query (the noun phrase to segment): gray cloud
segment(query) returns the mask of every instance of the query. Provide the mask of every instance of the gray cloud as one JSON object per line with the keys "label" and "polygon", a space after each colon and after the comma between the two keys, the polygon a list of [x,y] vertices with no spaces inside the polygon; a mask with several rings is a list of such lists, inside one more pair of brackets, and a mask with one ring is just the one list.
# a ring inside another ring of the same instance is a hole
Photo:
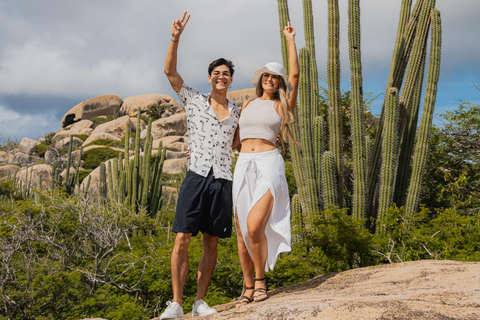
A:
{"label": "gray cloud", "polygon": [[[179,70],[186,82],[203,90],[208,90],[206,67],[211,61],[221,56],[231,59],[236,65],[233,90],[250,87],[250,78],[254,70],[269,61],[281,61],[277,2],[252,0],[186,0],[178,1],[156,0],[111,0],[99,1],[25,0],[19,1],[8,0],[0,2],[0,109],[10,114],[10,119],[27,119],[29,115],[43,117],[46,124],[34,130],[32,125],[23,131],[11,121],[1,121],[0,133],[4,138],[13,135],[36,138],[44,133],[60,129],[59,118],[79,101],[104,94],[116,94],[122,97],[157,92],[174,95],[162,71],[172,21],[188,9],[192,17],[181,39],[179,55]],[[478,100],[479,92],[468,84],[480,82],[479,69],[480,42],[475,40],[480,23],[475,15],[480,11],[480,2],[476,0],[437,0],[437,7],[442,12],[443,32],[442,74],[436,109],[452,108],[456,99]],[[383,91],[388,73],[398,22],[400,1],[363,0],[361,4],[362,24],[362,53],[365,89],[377,94]],[[327,40],[327,1],[313,1],[317,57],[320,76],[326,78]],[[347,14],[346,1],[341,1],[342,88],[348,91]],[[291,23],[296,28],[298,48],[304,45],[303,34],[302,0],[289,0]]]}

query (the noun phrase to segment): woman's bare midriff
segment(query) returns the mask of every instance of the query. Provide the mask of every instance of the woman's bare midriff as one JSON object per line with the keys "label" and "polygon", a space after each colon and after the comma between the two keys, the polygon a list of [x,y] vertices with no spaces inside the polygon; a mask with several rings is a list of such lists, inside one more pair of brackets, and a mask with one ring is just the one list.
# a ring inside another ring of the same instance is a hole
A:
{"label": "woman's bare midriff", "polygon": [[277,147],[270,142],[270,141],[262,139],[255,139],[249,138],[251,139],[244,139],[241,143],[241,145],[240,152],[245,153],[257,153],[275,150]]}

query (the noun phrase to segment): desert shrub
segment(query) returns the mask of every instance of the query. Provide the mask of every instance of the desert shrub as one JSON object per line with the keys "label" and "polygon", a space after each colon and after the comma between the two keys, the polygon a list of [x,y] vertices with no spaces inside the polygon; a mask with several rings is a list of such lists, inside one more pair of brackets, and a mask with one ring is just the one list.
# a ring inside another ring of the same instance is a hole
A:
{"label": "desert shrub", "polygon": [[82,183],[85,178],[93,171],[91,170],[79,170],[78,173],[79,183]]}
{"label": "desert shrub", "polygon": [[95,140],[86,145],[85,147],[93,145],[113,146],[115,146],[121,142],[115,142],[111,140],[107,139],[98,139],[96,140]]}
{"label": "desert shrub", "polygon": [[20,142],[15,139],[16,140],[11,140],[9,137],[7,140],[3,139],[1,144],[0,145],[0,151],[10,151],[17,148]]}
{"label": "desert shrub", "polygon": [[107,148],[95,148],[97,149],[92,149],[87,151],[82,154],[82,158],[85,162],[83,167],[86,169],[94,169],[107,160],[117,157],[121,151],[111,150],[113,149]]}
{"label": "desert shrub", "polygon": [[83,141],[85,141],[88,137],[88,135],[82,134],[77,134],[73,135],[73,136],[78,138],[82,140]]}
{"label": "desert shrub", "polygon": [[42,142],[46,145],[51,145],[53,141],[53,137],[55,136],[56,132],[51,132],[49,133],[44,135],[44,142]]}
{"label": "desert shrub", "polygon": [[50,148],[49,145],[48,145],[44,143],[41,143],[37,145],[35,149],[35,153],[41,157],[44,157],[46,151]]}
{"label": "desert shrub", "polygon": [[[152,121],[160,119],[162,114],[165,112],[166,106],[164,105],[153,105],[145,112],[148,116],[148,117],[152,118]],[[148,123],[147,121],[146,123]]]}
{"label": "desert shrub", "polygon": [[111,121],[106,118],[107,117],[97,117],[89,120],[93,122],[92,129],[93,127],[93,129],[99,125],[105,123],[109,121]]}
{"label": "desert shrub", "polygon": [[376,251],[385,261],[392,262],[412,261],[424,259],[447,259],[465,261],[480,261],[480,215],[450,208],[444,209],[438,209],[434,212],[424,207],[412,217],[405,214],[404,208],[393,207],[387,210],[384,222],[386,226],[386,232],[376,235],[378,247]]}
{"label": "desert shrub", "polygon": [[323,211],[318,215],[312,215],[311,222],[311,227],[307,231],[306,241],[309,252],[308,257],[313,265],[320,269],[321,273],[347,270],[353,268],[363,267],[373,265],[377,262],[377,258],[373,253],[375,246],[375,239],[364,226],[366,222],[354,218],[347,214],[347,208],[340,209],[332,207]]}

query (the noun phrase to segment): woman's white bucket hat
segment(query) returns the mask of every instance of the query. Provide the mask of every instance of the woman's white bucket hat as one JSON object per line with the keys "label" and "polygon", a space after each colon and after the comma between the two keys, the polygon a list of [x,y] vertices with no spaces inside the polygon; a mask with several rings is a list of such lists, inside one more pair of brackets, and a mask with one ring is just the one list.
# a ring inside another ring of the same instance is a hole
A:
{"label": "woman's white bucket hat", "polygon": [[283,79],[285,84],[288,86],[288,83],[286,78],[285,73],[284,67],[280,64],[275,62],[270,62],[265,65],[265,66],[258,69],[254,72],[251,83],[255,86],[259,83],[261,76],[265,73],[273,74],[279,76]]}

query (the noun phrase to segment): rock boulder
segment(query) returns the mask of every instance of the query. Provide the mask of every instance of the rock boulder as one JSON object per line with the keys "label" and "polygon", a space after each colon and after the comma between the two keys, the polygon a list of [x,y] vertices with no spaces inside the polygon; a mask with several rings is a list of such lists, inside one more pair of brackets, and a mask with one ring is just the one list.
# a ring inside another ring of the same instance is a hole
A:
{"label": "rock boulder", "polygon": [[92,134],[101,132],[110,134],[120,139],[122,139],[125,135],[127,123],[130,123],[130,131],[135,133],[136,129],[136,119],[132,119],[127,115],[122,117],[121,117],[103,124],[97,126],[92,133]]}
{"label": "rock boulder", "polygon": [[7,176],[13,177],[16,172],[20,170],[20,167],[13,165],[3,165],[5,166],[0,166],[0,181],[2,178],[9,177]]}
{"label": "rock boulder", "polygon": [[251,89],[247,89],[232,91],[227,93],[227,98],[233,101],[234,101],[240,108],[244,101],[251,100],[257,98],[256,91],[255,93],[256,88],[249,88]]}
{"label": "rock boulder", "polygon": [[187,129],[186,124],[186,113],[178,113],[167,118],[163,118],[152,122],[151,134],[154,140],[167,136],[182,136],[186,133]]}
{"label": "rock boulder", "polygon": [[123,141],[121,139],[116,136],[113,135],[105,132],[94,132],[83,142],[83,146],[85,146],[94,141],[97,140],[103,139],[104,140],[109,140],[117,142]]}
{"label": "rock boulder", "polygon": [[28,179],[27,183],[31,180],[32,185],[36,185],[39,180],[40,175],[41,177],[41,188],[46,189],[50,187],[52,168],[51,166],[44,164],[38,164],[19,171],[17,175],[17,178],[22,180],[25,184],[26,179]]}
{"label": "rock boulder", "polygon": [[18,147],[19,151],[26,154],[33,154],[35,151],[36,147],[39,143],[38,141],[27,138],[23,138],[20,143]]}
{"label": "rock boulder", "polygon": [[61,124],[63,128],[73,123],[77,122],[81,120],[90,119],[100,116],[104,115],[105,116],[112,115],[119,110],[122,104],[122,100],[119,96],[115,95],[104,95],[89,99],[80,103],[71,109],[63,116]]}
{"label": "rock boulder", "polygon": [[171,113],[176,113],[180,112],[184,110],[183,105],[172,97],[168,95],[157,93],[153,94],[149,94],[128,97],[124,99],[122,105],[121,110],[132,116],[136,115],[139,108],[142,112],[148,110],[152,105],[166,106],[165,110],[167,110]]}

